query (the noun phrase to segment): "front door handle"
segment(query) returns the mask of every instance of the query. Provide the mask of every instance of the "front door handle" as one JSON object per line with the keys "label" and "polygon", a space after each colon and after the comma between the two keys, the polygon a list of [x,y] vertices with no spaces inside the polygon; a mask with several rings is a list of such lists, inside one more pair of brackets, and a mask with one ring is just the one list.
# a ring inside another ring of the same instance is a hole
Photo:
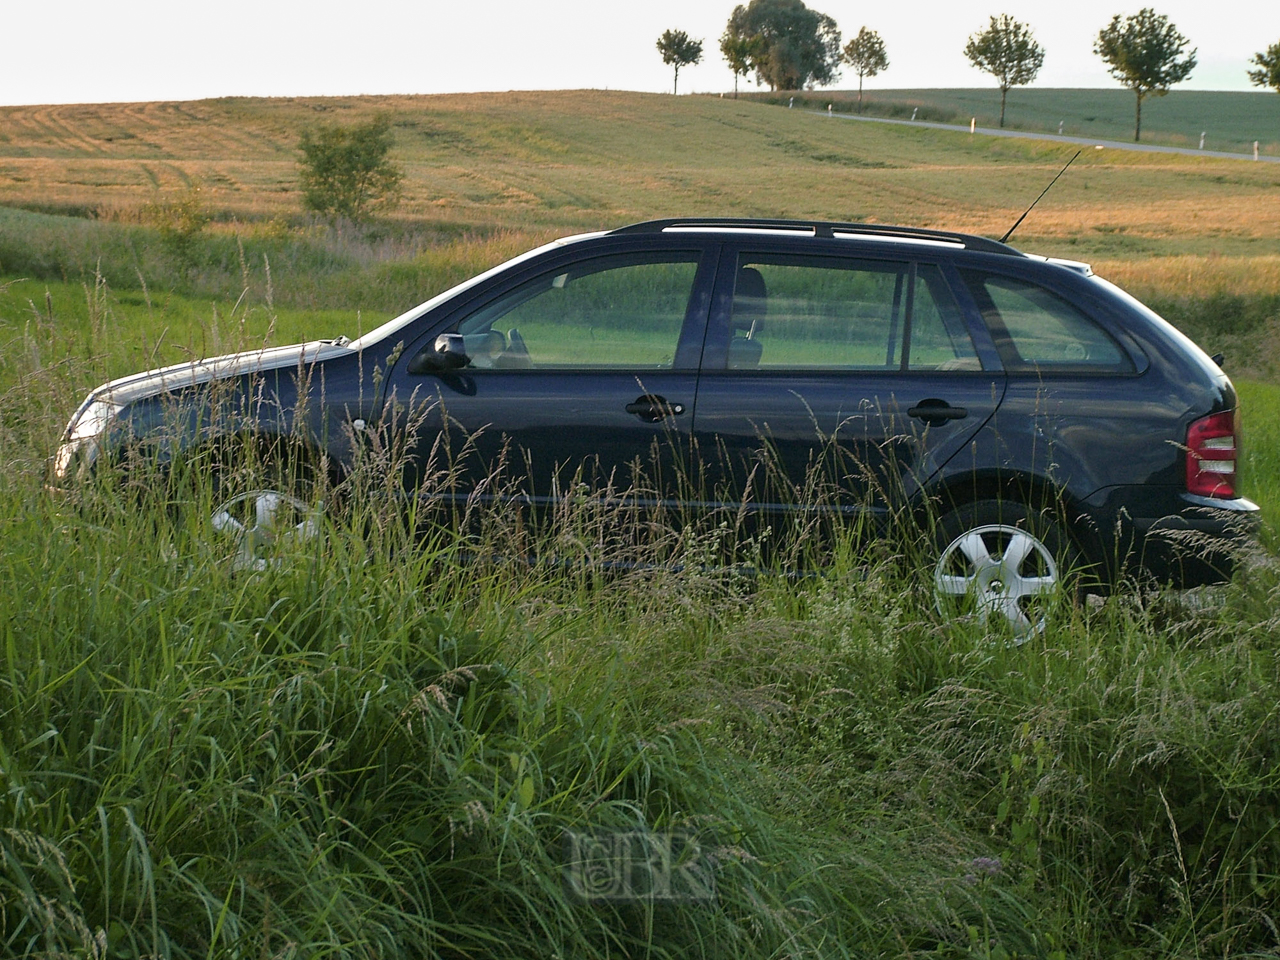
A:
{"label": "front door handle", "polygon": [[675,416],[683,414],[685,410],[684,405],[679,403],[670,403],[664,397],[657,395],[643,395],[633,402],[626,405],[625,411],[630,414],[637,415],[643,422],[656,423],[669,416]]}
{"label": "front door handle", "polygon": [[937,398],[927,398],[908,409],[908,416],[922,420],[927,424],[940,424],[948,420],[964,419],[968,414],[966,408],[952,406],[945,401]]}

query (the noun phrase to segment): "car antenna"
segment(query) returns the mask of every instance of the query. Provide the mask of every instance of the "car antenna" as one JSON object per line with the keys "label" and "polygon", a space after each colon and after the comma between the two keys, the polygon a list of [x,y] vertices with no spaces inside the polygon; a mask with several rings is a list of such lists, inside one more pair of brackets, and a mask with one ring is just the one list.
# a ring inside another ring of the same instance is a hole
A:
{"label": "car antenna", "polygon": [[1000,239],[1001,243],[1005,243],[1035,206],[1052,187],[1061,176],[1080,154],[1083,150],[1078,150],[1075,154],[1064,166],[1060,172],[1053,178],[1045,189],[1018,219],[1013,225]]}

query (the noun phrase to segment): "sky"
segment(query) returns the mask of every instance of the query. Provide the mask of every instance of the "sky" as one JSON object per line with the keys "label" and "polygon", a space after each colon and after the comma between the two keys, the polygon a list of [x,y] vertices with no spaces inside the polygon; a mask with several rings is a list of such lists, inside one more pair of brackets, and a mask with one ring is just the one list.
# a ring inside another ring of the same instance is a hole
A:
{"label": "sky", "polygon": [[[320,96],[594,88],[663,92],[671,89],[672,73],[654,46],[664,29],[681,29],[704,42],[703,63],[680,70],[680,92],[731,91],[733,76],[718,52],[718,41],[736,0],[419,0],[409,3],[386,0],[227,0],[200,4],[149,0],[0,0],[6,47],[0,59],[0,105],[175,100],[228,96]],[[1030,25],[1047,55],[1035,87],[1117,87],[1091,49],[1096,34],[1115,14],[1134,14],[1144,0],[1073,0],[1067,3],[1024,0],[864,3],[857,0],[807,0],[809,6],[835,18],[846,42],[864,25],[882,35],[890,62],[888,70],[867,81],[867,89],[989,86],[994,80],[971,66],[962,53],[967,37],[1005,12]],[[1199,66],[1177,89],[1250,90],[1247,60],[1280,40],[1280,4],[1270,0],[1148,0],[1197,46]],[[856,88],[856,76],[846,75],[834,88]]]}

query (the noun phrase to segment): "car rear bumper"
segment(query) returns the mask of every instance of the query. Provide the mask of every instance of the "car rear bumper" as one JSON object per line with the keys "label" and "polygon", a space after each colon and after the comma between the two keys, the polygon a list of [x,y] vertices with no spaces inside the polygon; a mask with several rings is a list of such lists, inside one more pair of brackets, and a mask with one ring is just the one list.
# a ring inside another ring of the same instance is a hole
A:
{"label": "car rear bumper", "polygon": [[1186,588],[1228,581],[1243,554],[1255,543],[1261,522],[1260,508],[1247,498],[1215,499],[1179,492],[1162,503],[1155,502],[1150,488],[1130,488],[1126,490],[1110,489],[1100,503],[1091,503],[1089,512],[1098,519],[1103,564],[1116,578],[1135,575],[1177,588]]}

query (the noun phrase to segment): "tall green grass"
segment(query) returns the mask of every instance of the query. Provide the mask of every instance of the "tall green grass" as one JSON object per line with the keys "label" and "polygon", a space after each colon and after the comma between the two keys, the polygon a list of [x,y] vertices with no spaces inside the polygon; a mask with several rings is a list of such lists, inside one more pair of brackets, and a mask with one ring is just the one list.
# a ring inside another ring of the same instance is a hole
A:
{"label": "tall green grass", "polygon": [[[1208,605],[1122,594],[1103,605],[1055,611],[1044,634],[1016,647],[978,622],[941,623],[908,567],[846,543],[824,577],[810,580],[708,573],[676,554],[677,566],[612,573],[579,565],[533,566],[501,560],[513,519],[496,516],[479,541],[441,530],[415,546],[394,517],[367,510],[331,515],[324,538],[297,542],[260,573],[237,571],[208,521],[213,493],[192,476],[184,499],[102,493],[91,511],[43,496],[31,475],[8,477],[2,494],[4,630],[0,668],[0,858],[0,941],[10,956],[832,956],[918,953],[1039,956],[1192,955],[1271,950],[1278,944],[1265,921],[1280,890],[1276,797],[1275,570],[1259,566]],[[578,903],[564,887],[564,831],[679,830],[696,836],[716,867],[713,903]]]}
{"label": "tall green grass", "polygon": [[180,262],[165,245],[161,231],[150,226],[56,216],[0,207],[0,276],[26,282],[5,294],[7,302],[0,301],[0,315],[7,320],[23,313],[13,305],[30,300],[43,307],[42,286],[68,291],[73,299],[83,286],[105,285],[132,306],[146,306],[150,326],[157,306],[194,302],[178,310],[206,309],[209,300],[222,301],[224,318],[238,305],[323,313],[335,308],[379,314],[379,322],[551,237],[544,231],[487,230],[450,237],[433,228],[363,231],[352,228],[334,230],[303,225],[229,223],[193,236]]}
{"label": "tall green grass", "polygon": [[1243,480],[1247,494],[1262,506],[1268,517],[1275,518],[1280,510],[1280,387],[1272,383],[1241,381],[1236,386],[1241,405],[1244,455],[1242,464]]}

